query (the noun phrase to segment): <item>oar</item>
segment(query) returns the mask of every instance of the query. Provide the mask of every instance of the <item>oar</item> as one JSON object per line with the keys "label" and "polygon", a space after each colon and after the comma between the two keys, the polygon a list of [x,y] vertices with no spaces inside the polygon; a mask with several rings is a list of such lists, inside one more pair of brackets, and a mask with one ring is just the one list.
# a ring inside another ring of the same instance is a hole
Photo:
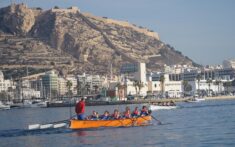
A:
{"label": "oar", "polygon": [[76,115],[75,115],[73,116],[71,117],[73,118],[58,121],[52,122],[45,124],[32,124],[28,126],[28,129],[31,130],[44,129],[55,128],[59,128],[67,126],[70,119],[74,118]]}
{"label": "oar", "polygon": [[152,118],[157,121],[160,126],[162,123],[161,121],[157,119],[153,116],[151,115]]}

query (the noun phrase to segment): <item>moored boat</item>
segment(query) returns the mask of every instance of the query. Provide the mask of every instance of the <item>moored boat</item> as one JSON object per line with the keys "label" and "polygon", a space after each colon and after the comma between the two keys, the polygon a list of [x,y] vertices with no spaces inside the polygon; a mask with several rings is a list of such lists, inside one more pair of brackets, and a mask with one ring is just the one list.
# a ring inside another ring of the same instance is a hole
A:
{"label": "moored boat", "polygon": [[188,102],[193,102],[191,103],[195,102],[198,102],[205,101],[205,98],[203,98],[197,97],[199,98],[194,98],[190,100],[185,101]]}
{"label": "moored boat", "polygon": [[199,98],[195,98],[196,101],[205,101],[205,98],[197,97]]}
{"label": "moored boat", "polygon": [[3,104],[0,100],[0,110],[6,110],[10,109],[10,105]]}
{"label": "moored boat", "polygon": [[144,116],[135,118],[122,119],[114,120],[81,120],[71,119],[70,122],[70,128],[73,129],[86,129],[91,128],[108,127],[122,127],[137,126],[148,125],[152,118],[149,114],[148,116]]}

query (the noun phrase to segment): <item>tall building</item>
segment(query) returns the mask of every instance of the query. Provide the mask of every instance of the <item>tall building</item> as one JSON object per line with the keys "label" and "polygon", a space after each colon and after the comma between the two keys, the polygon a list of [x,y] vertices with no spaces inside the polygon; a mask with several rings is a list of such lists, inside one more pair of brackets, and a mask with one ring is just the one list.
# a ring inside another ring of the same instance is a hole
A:
{"label": "tall building", "polygon": [[13,85],[13,81],[9,80],[6,80],[5,81],[4,76],[1,70],[0,73],[0,92],[4,91],[8,91],[8,88],[15,86]]}
{"label": "tall building", "polygon": [[127,77],[129,79],[144,82],[142,83],[146,83],[146,64],[144,63],[125,63],[127,64],[123,64],[121,68],[121,74],[125,74]]}
{"label": "tall building", "polygon": [[58,76],[55,72],[55,70],[54,72],[53,70],[48,72],[42,77],[42,81],[44,92],[44,96],[46,97],[53,98],[51,97],[56,97],[58,93]]}
{"label": "tall building", "polygon": [[[125,78],[124,84],[127,86],[126,91],[125,93],[129,95],[135,95],[137,94],[141,96],[146,96],[147,94],[148,89],[148,85],[146,75],[146,64],[144,63],[140,63],[141,62],[137,63],[131,63],[123,64],[121,68],[121,73]],[[135,81],[140,82],[142,86],[141,87],[139,90],[137,85],[136,87]],[[138,89],[136,92],[136,88]]]}

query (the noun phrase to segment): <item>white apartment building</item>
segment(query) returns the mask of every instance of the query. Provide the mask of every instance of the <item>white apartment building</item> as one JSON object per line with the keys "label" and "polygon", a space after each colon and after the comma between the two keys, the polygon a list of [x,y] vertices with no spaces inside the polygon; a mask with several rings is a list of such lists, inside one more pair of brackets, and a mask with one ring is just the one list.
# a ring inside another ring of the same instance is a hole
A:
{"label": "white apartment building", "polygon": [[64,78],[63,77],[59,77],[58,80],[58,94],[61,96],[66,95],[67,91],[67,87],[66,86],[67,80]]}
{"label": "white apartment building", "polygon": [[41,98],[41,92],[39,91],[33,90],[35,89],[27,88],[23,88],[22,90],[22,94],[20,95],[22,95],[24,99],[39,98]]}
{"label": "white apartment building", "polygon": [[15,87],[12,80],[6,80],[5,81],[4,76],[1,70],[0,72],[0,92],[4,91],[8,91],[8,88],[12,87],[14,90]]}
{"label": "white apartment building", "polygon": [[[136,95],[145,96],[147,95],[148,87],[148,83],[146,77],[146,64],[144,63],[129,63],[127,64],[123,64],[121,68],[121,73],[125,78],[124,77],[124,82],[127,87],[126,90],[126,94],[129,95]],[[134,81],[136,81],[141,82],[143,87],[139,90],[139,88],[135,86],[134,85]],[[137,89],[137,94],[136,91],[136,87]]]}

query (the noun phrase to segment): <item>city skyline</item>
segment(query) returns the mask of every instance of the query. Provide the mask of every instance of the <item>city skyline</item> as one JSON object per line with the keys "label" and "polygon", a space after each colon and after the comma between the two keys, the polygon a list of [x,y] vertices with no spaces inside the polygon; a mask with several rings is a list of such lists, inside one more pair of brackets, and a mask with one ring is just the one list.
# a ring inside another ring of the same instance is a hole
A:
{"label": "city skyline", "polygon": [[[233,20],[235,13],[233,6],[235,6],[235,2],[231,0],[227,0],[226,3],[221,0],[196,1],[190,0],[189,1],[179,0],[172,1],[168,0],[160,0],[136,1],[132,0],[122,1],[113,1],[103,0],[97,1],[85,0],[53,0],[47,1],[43,0],[39,1],[15,0],[16,3],[22,2],[26,3],[29,7],[41,7],[44,9],[48,9],[57,6],[64,8],[71,6],[77,6],[83,12],[88,12],[98,16],[105,16],[109,18],[126,21],[141,26],[146,27],[160,34],[160,38],[164,43],[169,44],[196,62],[203,65],[212,64],[221,64],[224,59],[231,59],[235,58],[234,50],[235,46],[233,42],[235,38],[235,30],[231,30],[235,24],[235,20]],[[2,7],[9,5],[12,1],[0,1],[1,8]]]}

